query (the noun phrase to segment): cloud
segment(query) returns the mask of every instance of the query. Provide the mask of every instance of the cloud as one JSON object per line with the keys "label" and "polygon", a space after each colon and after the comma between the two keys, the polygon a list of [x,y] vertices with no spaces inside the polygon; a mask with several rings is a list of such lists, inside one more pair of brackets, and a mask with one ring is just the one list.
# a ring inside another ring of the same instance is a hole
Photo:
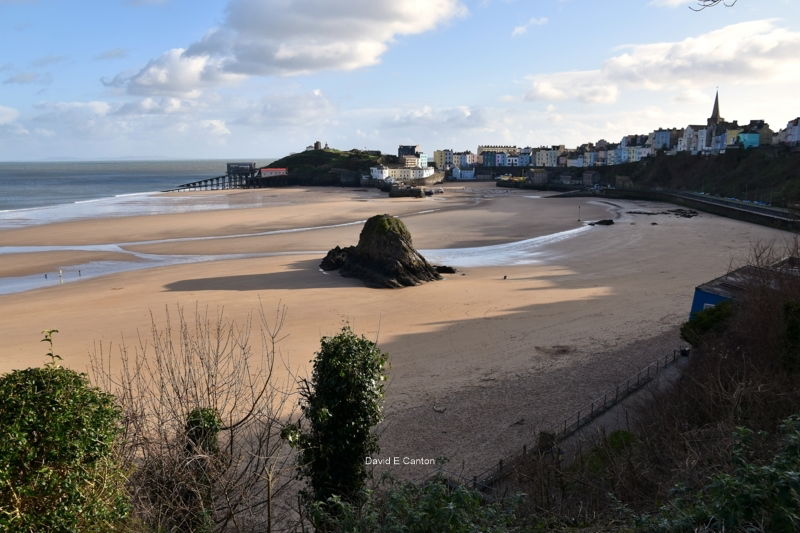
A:
{"label": "cloud", "polygon": [[199,107],[198,102],[191,100],[187,100],[175,97],[162,97],[160,98],[148,97],[121,105],[114,113],[118,115],[151,115],[184,113],[188,112]]}
{"label": "cloud", "polygon": [[511,34],[512,37],[516,37],[525,34],[533,26],[539,26],[547,24],[550,20],[546,17],[530,18],[527,23],[523,25],[514,27]]}
{"label": "cloud", "polygon": [[50,55],[42,57],[36,59],[31,62],[32,65],[38,67],[42,67],[51,65],[66,61],[68,59],[66,56],[56,55]]}
{"label": "cloud", "polygon": [[268,129],[292,127],[306,127],[310,125],[319,125],[330,121],[336,112],[335,107],[321,90],[313,90],[309,92],[287,92],[273,93],[264,97],[261,102],[248,106],[237,122]]}
{"label": "cloud", "polygon": [[94,57],[94,59],[99,60],[112,60],[126,58],[128,55],[128,51],[123,48],[115,48],[102,52]]}
{"label": "cloud", "polygon": [[124,87],[132,94],[151,95],[181,95],[187,97],[198,97],[203,87],[214,86],[226,82],[236,81],[240,76],[224,72],[221,66],[221,60],[212,58],[208,56],[187,56],[184,49],[172,49],[151,61],[137,73],[132,76],[118,75],[110,81],[103,81],[107,86]]}
{"label": "cloud", "polygon": [[484,108],[478,107],[460,106],[445,108],[435,108],[428,105],[394,114],[384,119],[382,127],[395,128],[454,129],[464,130],[471,129],[484,129],[489,125],[490,121],[489,115]]}
{"label": "cloud", "polygon": [[224,137],[230,135],[231,131],[227,127],[225,121],[217,119],[207,120],[201,121],[202,127],[210,134],[217,137]]}
{"label": "cloud", "polygon": [[249,76],[306,74],[324,70],[351,70],[377,64],[386,50],[398,37],[426,32],[467,11],[459,0],[353,0],[346,2],[332,2],[328,0],[229,0],[225,19],[220,27],[211,30],[200,40],[184,48],[177,48],[164,53],[132,76],[117,76],[110,84],[126,87],[135,94],[184,94],[203,86],[216,85]]}
{"label": "cloud", "polygon": [[607,80],[599,69],[590,71],[577,71],[556,73],[532,78],[531,88],[527,94],[525,99],[534,100],[560,101],[567,100],[577,100],[585,103],[602,104],[612,103],[618,99],[619,91],[617,85]]}
{"label": "cloud", "polygon": [[19,117],[19,113],[16,109],[0,105],[0,125],[10,124],[15,121]]}
{"label": "cloud", "polygon": [[3,84],[48,84],[52,82],[52,77],[48,74],[43,74],[29,71],[27,72],[21,72],[7,78],[3,82]]}
{"label": "cloud", "polygon": [[731,25],[683,41],[622,46],[622,53],[607,59],[599,69],[577,72],[560,72],[528,77],[532,87],[525,97],[530,100],[576,100],[592,103],[610,103],[616,101],[622,89],[681,90],[724,84],[735,85],[758,84],[783,81],[800,81],[800,34],[777,26],[775,20],[758,20]]}

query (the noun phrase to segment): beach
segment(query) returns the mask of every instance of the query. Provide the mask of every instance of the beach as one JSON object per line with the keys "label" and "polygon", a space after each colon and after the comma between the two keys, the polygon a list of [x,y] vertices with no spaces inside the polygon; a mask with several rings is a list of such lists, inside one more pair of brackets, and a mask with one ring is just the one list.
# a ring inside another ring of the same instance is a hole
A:
{"label": "beach", "polygon": [[[118,346],[149,332],[150,312],[159,320],[168,308],[223,310],[228,319],[242,320],[262,307],[267,313],[284,304],[288,313],[280,349],[287,371],[305,377],[322,336],[334,335],[345,325],[377,342],[390,357],[385,421],[381,426],[381,445],[387,456],[449,457],[450,467],[472,475],[534,440],[537,433],[681,343],[675,328],[688,317],[694,287],[744,262],[754,243],[789,241],[790,233],[702,213],[693,218],[626,213],[630,210],[660,212],[675,206],[643,202],[544,197],[545,193],[494,188],[493,184],[458,185],[428,199],[391,198],[373,189],[303,188],[181,193],[175,203],[226,204],[226,209],[68,221],[0,230],[0,278],[35,279],[38,289],[0,294],[0,335],[4,343],[0,372],[47,362],[40,331],[56,328],[55,347],[65,365],[85,372],[91,350],[100,344]],[[365,288],[359,281],[320,271],[318,265],[328,248],[356,244],[363,220],[379,212],[400,216],[410,229],[416,247],[435,263],[453,264],[459,270],[440,281],[398,290]],[[585,226],[586,220],[615,219],[613,226]],[[401,467],[403,476],[414,477],[423,470],[414,465]],[[57,283],[58,269],[68,282]]]}

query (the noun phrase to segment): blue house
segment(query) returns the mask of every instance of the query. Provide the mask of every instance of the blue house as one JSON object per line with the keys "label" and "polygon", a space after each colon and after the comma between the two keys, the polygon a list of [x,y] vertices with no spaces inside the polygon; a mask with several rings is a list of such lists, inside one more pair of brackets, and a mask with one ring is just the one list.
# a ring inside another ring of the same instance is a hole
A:
{"label": "blue house", "polygon": [[756,148],[760,145],[760,137],[759,133],[747,132],[749,133],[738,133],[738,140],[742,145],[744,149]]}
{"label": "blue house", "polygon": [[696,287],[689,318],[696,313],[726,300],[734,300],[742,294],[747,288],[765,284],[775,289],[780,289],[780,276],[800,276],[800,257],[787,257],[765,268],[750,265],[742,267]]}

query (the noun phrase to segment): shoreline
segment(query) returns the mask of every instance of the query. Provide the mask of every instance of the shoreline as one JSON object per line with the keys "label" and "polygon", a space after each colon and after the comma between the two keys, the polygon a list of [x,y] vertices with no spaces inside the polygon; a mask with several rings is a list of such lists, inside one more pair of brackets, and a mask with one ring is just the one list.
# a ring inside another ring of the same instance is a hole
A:
{"label": "shoreline", "polygon": [[[228,231],[222,234],[215,228],[209,228],[208,233],[177,237],[164,234],[142,240],[111,242],[89,229],[99,224],[106,225],[118,223],[132,227],[153,221],[156,215],[166,221],[178,218],[179,214],[151,215],[145,219],[139,216],[109,219],[92,219],[0,231],[0,255],[6,259],[6,268],[0,267],[0,294],[11,294],[123,272],[183,264],[282,255],[326,254],[326,248],[311,249],[293,234],[360,227],[366,219],[344,220],[340,217],[322,225],[265,229],[243,233]],[[436,262],[450,264],[458,268],[533,263],[540,254],[536,249],[554,241],[572,236],[590,228],[583,223],[567,224],[563,222],[517,240],[491,244],[485,239],[463,242],[457,247],[420,250]],[[454,206],[441,201],[431,206],[420,205],[416,202],[405,202],[398,216],[408,223],[414,217],[446,214],[446,210],[463,208],[468,205],[456,198]],[[61,244],[21,245],[19,235],[37,240],[46,235],[48,239],[68,228],[76,228],[60,239],[40,242],[57,242]],[[291,236],[292,241],[264,251],[261,238]],[[208,216],[241,218],[245,210],[253,209],[246,207],[241,209],[203,212]],[[379,200],[372,191],[366,191],[366,201]],[[548,234],[543,231],[571,226],[578,226]],[[31,259],[34,255],[42,259],[38,263]],[[83,232],[78,240],[71,236]],[[383,205],[390,205],[397,200],[390,200]],[[56,262],[57,255],[63,259]]]}

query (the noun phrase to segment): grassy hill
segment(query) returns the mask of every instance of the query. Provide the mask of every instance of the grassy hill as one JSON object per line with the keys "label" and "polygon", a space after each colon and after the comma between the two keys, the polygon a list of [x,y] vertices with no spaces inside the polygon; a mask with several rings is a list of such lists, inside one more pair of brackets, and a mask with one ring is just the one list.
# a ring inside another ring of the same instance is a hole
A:
{"label": "grassy hill", "polygon": [[390,155],[378,155],[374,152],[367,152],[358,150],[342,151],[334,149],[325,149],[321,150],[310,150],[293,154],[277,160],[269,164],[268,168],[288,168],[288,177],[273,178],[275,185],[327,185],[332,186],[357,184],[361,175],[369,173],[370,167],[380,164],[397,163],[397,157]]}

